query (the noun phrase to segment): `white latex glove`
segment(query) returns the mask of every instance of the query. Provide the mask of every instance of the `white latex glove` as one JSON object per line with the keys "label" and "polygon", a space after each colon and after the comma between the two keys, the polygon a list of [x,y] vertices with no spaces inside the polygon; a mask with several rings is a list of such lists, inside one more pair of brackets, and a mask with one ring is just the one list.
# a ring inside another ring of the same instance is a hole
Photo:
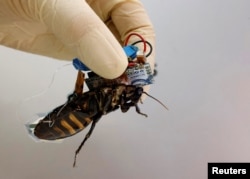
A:
{"label": "white latex glove", "polygon": [[[58,59],[71,60],[76,57],[80,59],[92,70],[101,76],[112,79],[121,75],[125,70],[127,66],[127,59],[119,43],[123,43],[124,39],[132,32],[136,32],[140,34],[154,46],[154,32],[150,21],[141,3],[137,0],[44,0],[0,0],[0,44],[13,48],[28,52],[56,58]],[[153,69],[154,60],[154,54],[151,54],[150,63]],[[131,43],[140,39],[136,39],[131,38]]]}

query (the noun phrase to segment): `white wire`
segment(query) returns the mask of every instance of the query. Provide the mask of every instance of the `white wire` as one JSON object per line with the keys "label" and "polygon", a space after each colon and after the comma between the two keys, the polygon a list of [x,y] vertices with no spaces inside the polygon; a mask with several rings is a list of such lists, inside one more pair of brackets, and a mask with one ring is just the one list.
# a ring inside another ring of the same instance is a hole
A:
{"label": "white wire", "polygon": [[54,72],[51,80],[48,86],[40,92],[39,92],[36,94],[24,99],[20,102],[18,106],[19,106],[16,113],[17,118],[23,123],[21,113],[22,107],[25,103],[26,102],[32,99],[42,95],[46,93],[51,87],[55,80],[56,74],[62,69],[68,66],[72,66],[72,63],[66,63],[68,64],[64,64],[58,67]]}

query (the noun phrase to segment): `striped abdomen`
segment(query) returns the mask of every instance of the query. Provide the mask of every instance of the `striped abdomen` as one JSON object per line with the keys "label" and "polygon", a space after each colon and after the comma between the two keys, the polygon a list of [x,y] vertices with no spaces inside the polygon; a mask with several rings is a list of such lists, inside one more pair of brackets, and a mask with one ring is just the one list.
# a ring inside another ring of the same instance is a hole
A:
{"label": "striped abdomen", "polygon": [[[113,88],[108,87],[99,89],[98,91],[90,91],[77,96],[70,99],[65,104],[60,106],[55,109],[37,124],[34,131],[34,135],[40,139],[49,140],[54,140],[69,137],[79,132],[84,129],[87,125],[93,121],[97,122],[101,117],[103,115],[118,109],[121,102],[121,97],[126,86],[124,85],[120,85]],[[126,104],[126,112],[132,104],[126,103],[128,99],[122,99]]]}
{"label": "striped abdomen", "polygon": [[68,114],[64,115],[60,115],[60,117],[57,117],[56,120],[53,120],[53,117],[48,115],[45,119],[41,120],[37,125],[34,131],[35,136],[36,136],[41,139],[50,140],[54,140],[69,137],[79,132],[85,128],[92,121],[91,118],[85,116],[80,112],[74,111],[76,112],[69,112]]}

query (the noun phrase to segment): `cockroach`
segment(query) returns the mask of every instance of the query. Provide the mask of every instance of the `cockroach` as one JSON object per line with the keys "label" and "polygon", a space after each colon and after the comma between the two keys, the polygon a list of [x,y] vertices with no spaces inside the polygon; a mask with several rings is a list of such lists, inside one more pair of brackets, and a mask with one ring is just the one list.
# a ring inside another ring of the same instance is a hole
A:
{"label": "cockroach", "polygon": [[92,122],[91,126],[85,137],[75,152],[73,167],[75,167],[76,163],[76,158],[84,144],[91,135],[97,123],[102,116],[116,110],[120,108],[122,112],[127,112],[131,107],[135,107],[136,112],[146,117],[148,116],[141,112],[138,106],[142,94],[145,94],[159,102],[163,106],[167,109],[167,107],[158,100],[147,93],[143,91],[143,88],[132,85],[118,84],[106,87],[101,87],[98,89],[88,91],[83,93],[83,87],[85,79],[84,74],[79,69],[77,79],[75,85],[75,89],[73,93],[69,95],[66,103],[56,108],[51,112],[46,115],[43,119],[39,121],[34,130],[34,134],[37,138],[45,140],[55,140],[64,138],[69,137],[76,134],[82,130],[86,127]]}

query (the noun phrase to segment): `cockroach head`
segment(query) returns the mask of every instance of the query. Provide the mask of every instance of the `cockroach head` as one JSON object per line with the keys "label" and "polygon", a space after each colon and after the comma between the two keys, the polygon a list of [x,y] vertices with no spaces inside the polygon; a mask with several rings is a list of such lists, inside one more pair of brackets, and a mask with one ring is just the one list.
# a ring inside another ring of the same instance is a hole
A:
{"label": "cockroach head", "polygon": [[125,101],[130,101],[135,104],[139,101],[142,95],[143,94],[144,94],[153,99],[163,106],[164,108],[168,110],[167,106],[165,105],[160,101],[143,90],[143,87],[136,86],[132,85],[127,85],[124,92]]}
{"label": "cockroach head", "polygon": [[126,88],[125,92],[124,95],[125,93],[125,98],[128,99],[129,99],[134,102],[137,103],[141,97],[141,96],[143,93],[143,89],[142,87],[138,87],[133,85],[127,85]]}

